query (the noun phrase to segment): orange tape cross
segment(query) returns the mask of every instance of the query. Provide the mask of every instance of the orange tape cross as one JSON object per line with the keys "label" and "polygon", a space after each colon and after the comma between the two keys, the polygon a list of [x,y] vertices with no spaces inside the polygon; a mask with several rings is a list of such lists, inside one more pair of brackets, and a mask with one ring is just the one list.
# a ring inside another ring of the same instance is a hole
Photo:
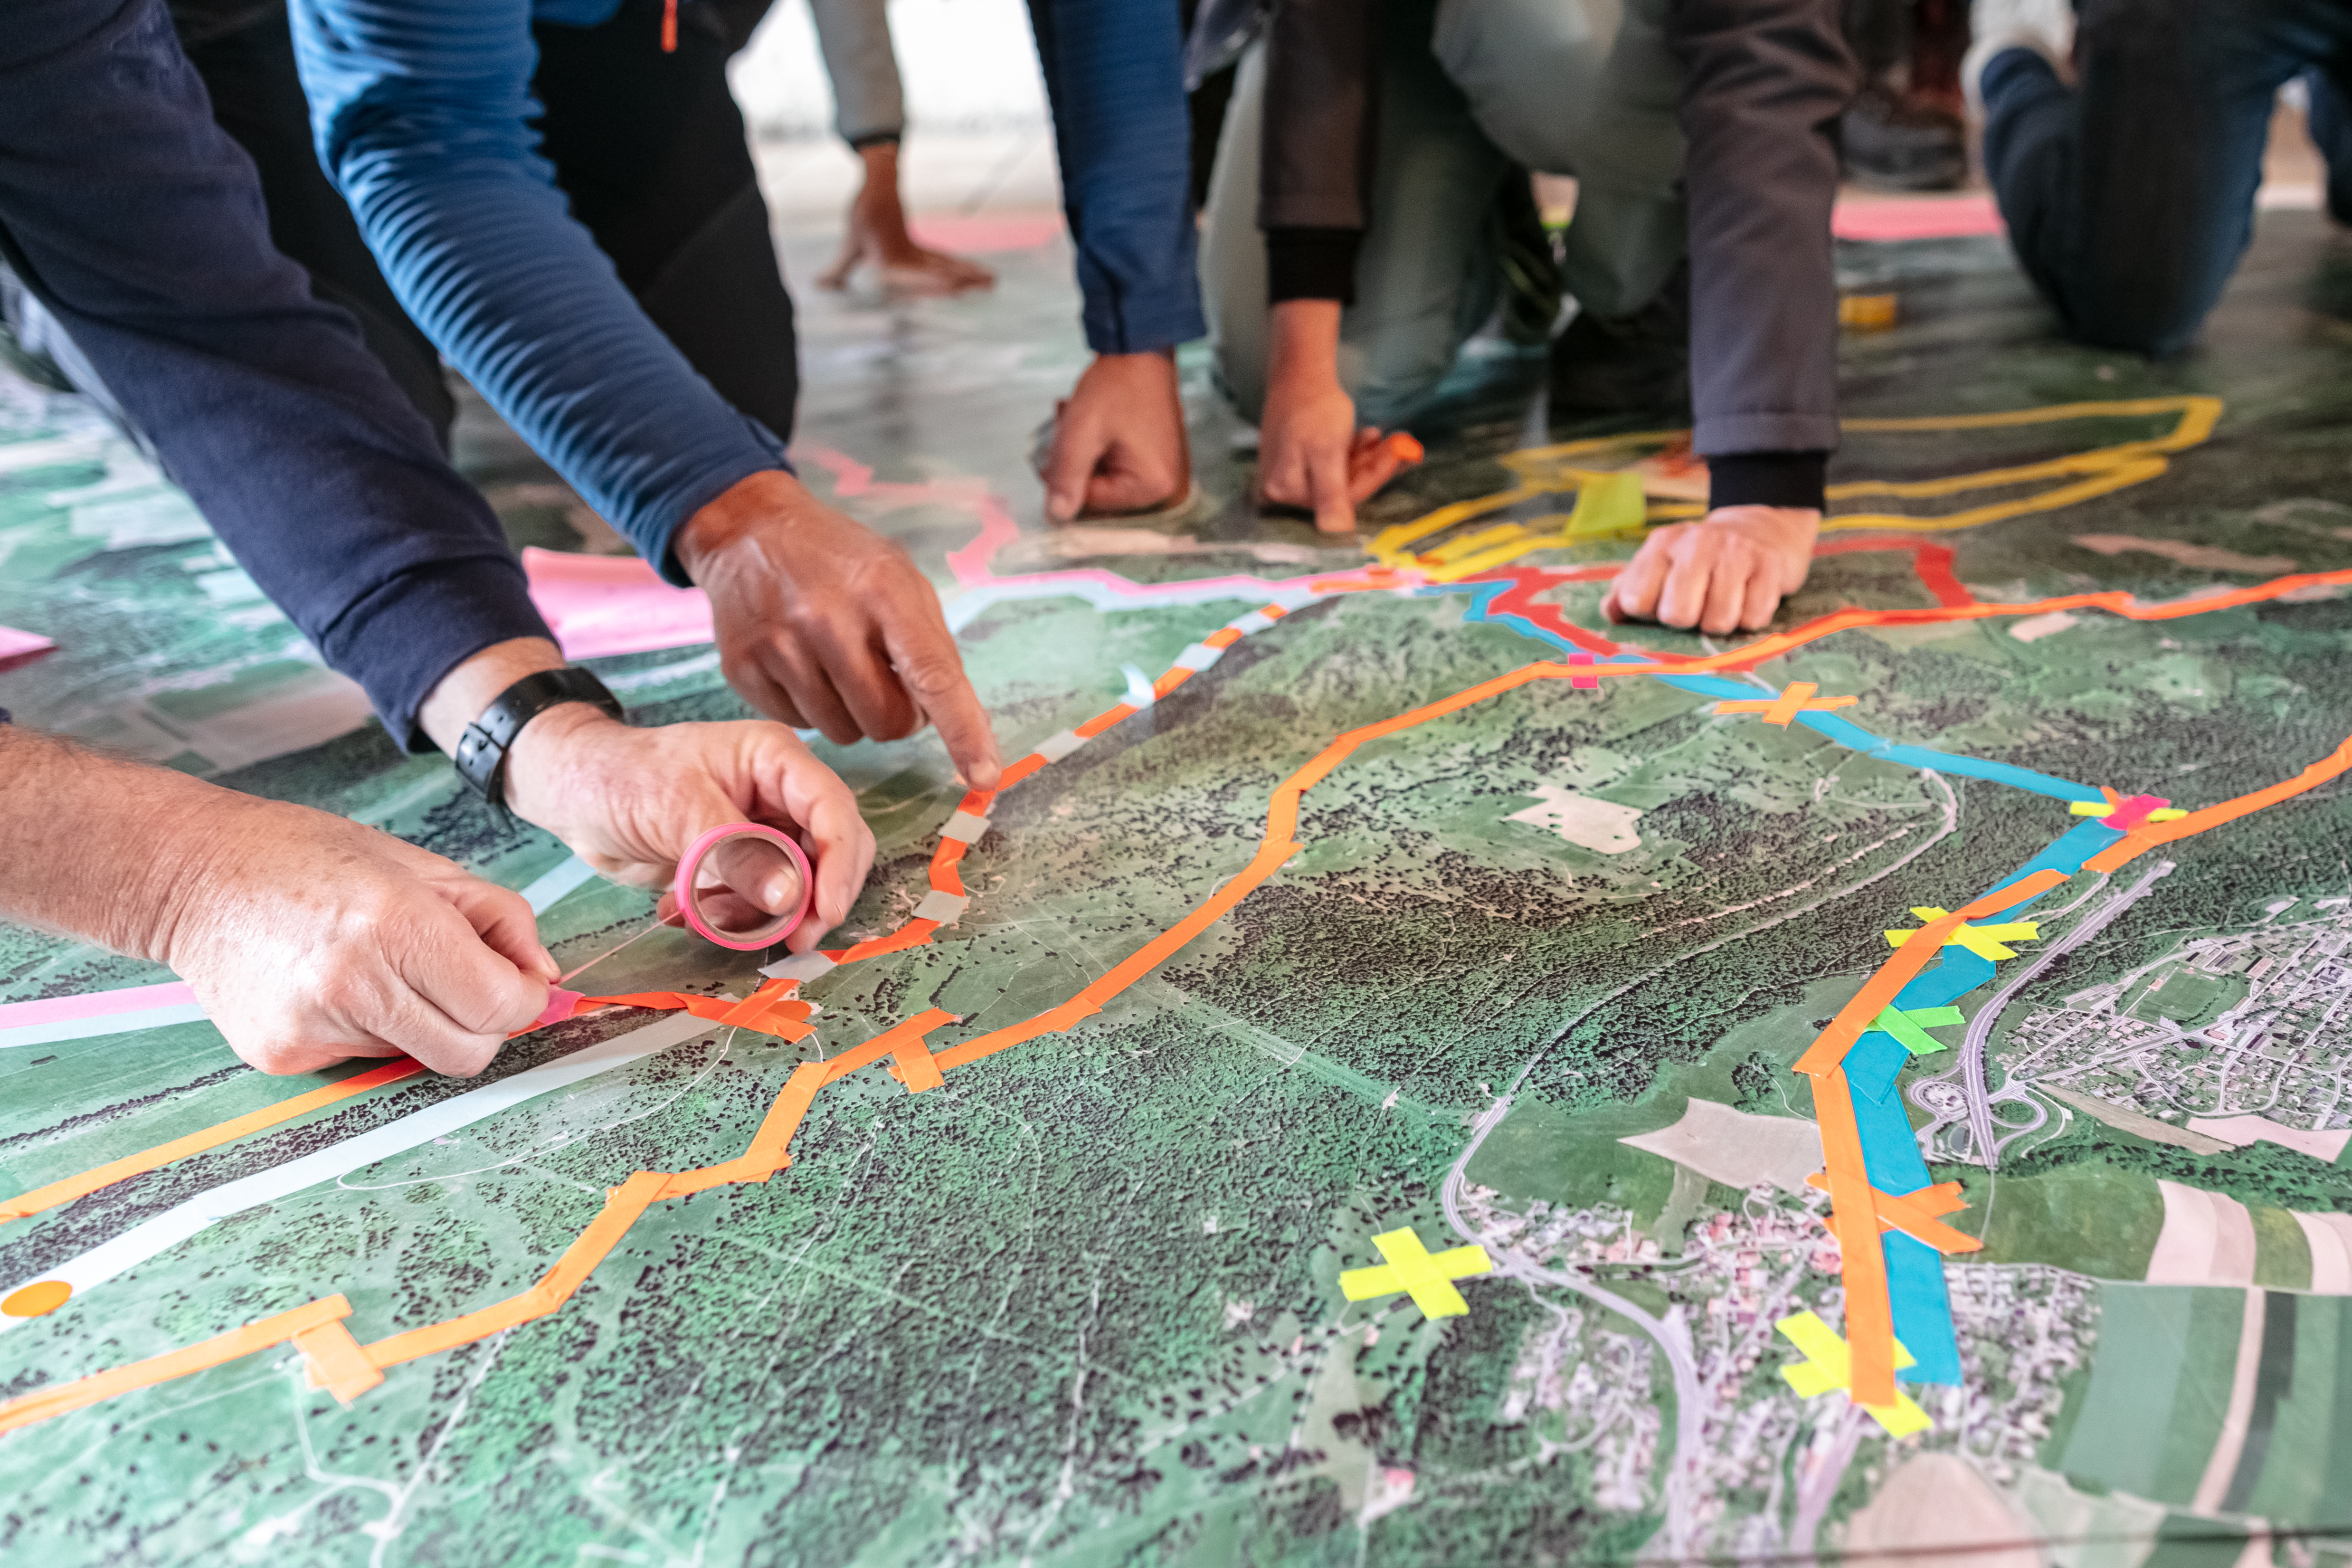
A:
{"label": "orange tape cross", "polygon": [[1711,711],[1718,715],[1759,713],[1767,723],[1787,727],[1800,712],[1831,710],[1854,705],[1859,700],[1853,695],[1822,699],[1815,696],[1818,688],[1813,682],[1793,681],[1775,698],[1765,700],[1729,700],[1717,701]]}

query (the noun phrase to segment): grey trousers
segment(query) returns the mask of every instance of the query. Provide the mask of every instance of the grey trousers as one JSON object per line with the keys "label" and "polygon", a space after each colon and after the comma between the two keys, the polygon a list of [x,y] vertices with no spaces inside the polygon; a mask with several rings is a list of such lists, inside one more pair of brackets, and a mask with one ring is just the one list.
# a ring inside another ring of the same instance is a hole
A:
{"label": "grey trousers", "polygon": [[905,118],[902,84],[888,26],[885,0],[811,0],[813,16],[822,55],[836,100],[835,132],[853,145],[898,137],[903,132]]}
{"label": "grey trousers", "polygon": [[[1340,376],[1365,423],[1390,426],[1411,418],[1427,401],[1499,298],[1500,278],[1485,216],[1516,167],[1578,178],[1578,209],[1566,235],[1563,282],[1582,309],[1609,319],[1632,313],[1655,297],[1684,256],[1683,142],[1675,114],[1682,74],[1664,41],[1664,0],[1394,0],[1382,7],[1380,94],[1369,222],[1357,268],[1356,300],[1341,318]],[[1268,348],[1266,260],[1256,220],[1265,71],[1260,46],[1242,61],[1211,181],[1200,267],[1218,381],[1246,419],[1262,416]]]}

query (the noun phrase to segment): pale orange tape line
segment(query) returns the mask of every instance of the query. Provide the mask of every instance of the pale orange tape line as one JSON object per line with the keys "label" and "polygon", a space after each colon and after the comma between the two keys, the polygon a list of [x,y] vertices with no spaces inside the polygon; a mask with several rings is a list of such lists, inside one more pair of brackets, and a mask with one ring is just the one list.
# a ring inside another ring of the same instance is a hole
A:
{"label": "pale orange tape line", "polygon": [[103,1401],[119,1394],[203,1371],[289,1341],[309,1329],[348,1316],[351,1310],[347,1299],[339,1293],[226,1332],[194,1345],[30,1393],[0,1405],[0,1434]]}
{"label": "pale orange tape line", "polygon": [[916,919],[909,921],[894,933],[858,943],[838,954],[835,961],[840,963],[854,963],[924,944],[940,927],[940,922],[926,919]]}
{"label": "pale orange tape line", "polygon": [[[1898,1229],[1945,1254],[1980,1251],[1983,1242],[1941,1222],[1939,1215],[1966,1209],[1958,1183],[1946,1183],[1899,1196],[1874,1189],[1872,1198],[1880,1231]],[[1808,1176],[1808,1184],[1826,1193],[1831,1187],[1823,1173]],[[1833,1236],[1838,1234],[1834,1214],[1828,1223]]]}
{"label": "pale orange tape line", "polygon": [[383,1383],[383,1373],[352,1335],[345,1321],[339,1320],[307,1329],[292,1336],[292,1343],[305,1357],[307,1381],[310,1386],[324,1389],[347,1407],[357,1395]]}
{"label": "pale orange tape line", "polygon": [[1838,1219],[1847,1336],[1853,1355],[1851,1394],[1857,1404],[1885,1406],[1895,1404],[1894,1340],[1889,1288],[1872,1194],[1847,1079],[1840,1068],[1814,1083],[1816,1113],[1834,1211]]}
{"label": "pale orange tape line", "polygon": [[30,1216],[133,1176],[216,1147],[321,1108],[424,1072],[422,1064],[404,1058],[298,1096],[293,1097],[188,1135],[127,1156],[0,1203],[0,1222]]}
{"label": "pale orange tape line", "polygon": [[362,1347],[380,1369],[451,1349],[556,1311],[619,1241],[648,1205],[661,1196],[668,1173],[639,1171],[609,1193],[604,1207],[537,1284],[519,1295],[463,1316],[395,1335]]}

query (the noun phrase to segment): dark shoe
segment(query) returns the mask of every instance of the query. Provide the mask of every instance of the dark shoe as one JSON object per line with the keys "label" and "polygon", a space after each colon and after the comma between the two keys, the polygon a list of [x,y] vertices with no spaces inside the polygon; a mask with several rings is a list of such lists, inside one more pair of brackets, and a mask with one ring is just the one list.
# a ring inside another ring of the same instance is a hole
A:
{"label": "dark shoe", "polygon": [[1550,353],[1550,408],[1557,414],[1637,413],[1687,417],[1690,404],[1688,270],[1685,263],[1650,303],[1630,315],[1606,320],[1580,311],[1553,343]]}
{"label": "dark shoe", "polygon": [[1861,184],[1897,191],[1928,191],[1956,189],[1965,181],[1968,169],[1965,127],[1961,117],[1948,107],[1916,95],[1899,96],[1875,86],[1867,89],[1841,120],[1841,139],[1845,176]]}

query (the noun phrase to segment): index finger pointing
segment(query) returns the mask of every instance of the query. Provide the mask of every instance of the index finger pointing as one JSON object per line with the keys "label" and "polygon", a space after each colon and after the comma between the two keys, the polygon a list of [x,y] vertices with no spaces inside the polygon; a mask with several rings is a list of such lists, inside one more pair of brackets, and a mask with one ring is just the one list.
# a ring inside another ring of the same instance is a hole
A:
{"label": "index finger pointing", "polygon": [[963,670],[960,654],[935,605],[930,608],[927,623],[908,626],[895,617],[885,626],[886,643],[897,675],[936,729],[966,785],[977,789],[993,789],[1001,779],[1002,763],[989,717]]}

